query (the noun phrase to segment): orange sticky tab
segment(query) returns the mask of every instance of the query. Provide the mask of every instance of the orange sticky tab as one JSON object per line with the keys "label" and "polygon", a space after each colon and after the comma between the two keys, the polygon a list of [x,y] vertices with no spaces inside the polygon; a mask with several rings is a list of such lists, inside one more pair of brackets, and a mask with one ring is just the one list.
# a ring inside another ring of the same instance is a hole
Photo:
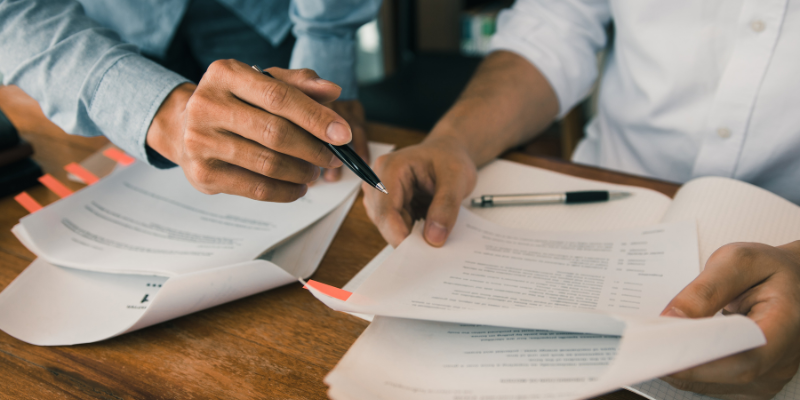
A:
{"label": "orange sticky tab", "polygon": [[28,194],[25,192],[23,192],[14,197],[14,198],[21,206],[25,208],[28,212],[33,213],[43,208],[42,206],[37,202]]}
{"label": "orange sticky tab", "polygon": [[303,287],[307,289],[307,286],[311,286],[315,289],[328,296],[344,301],[348,300],[352,293],[335,287],[312,280],[308,280],[307,285]]}
{"label": "orange sticky tab", "polygon": [[62,198],[66,197],[74,193],[73,191],[66,187],[66,186],[49,174],[45,174],[38,179],[42,184],[58,196]]}
{"label": "orange sticky tab", "polygon": [[111,147],[107,149],[103,152],[103,155],[110,159],[115,161],[123,166],[127,166],[135,162],[135,159],[122,151],[116,148]]}
{"label": "orange sticky tab", "polygon": [[82,181],[88,185],[91,185],[98,182],[99,178],[95,175],[76,163],[73,162],[64,166],[65,170],[81,179]]}

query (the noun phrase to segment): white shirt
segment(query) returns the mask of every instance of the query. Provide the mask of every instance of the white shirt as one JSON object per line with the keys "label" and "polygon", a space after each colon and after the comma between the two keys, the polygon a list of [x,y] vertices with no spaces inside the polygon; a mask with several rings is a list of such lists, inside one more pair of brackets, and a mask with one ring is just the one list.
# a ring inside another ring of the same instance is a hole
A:
{"label": "white shirt", "polygon": [[588,95],[598,75],[596,53],[606,45],[605,25],[613,18],[616,33],[600,86],[598,114],[586,128],[586,138],[581,141],[572,160],[578,162],[678,182],[709,175],[729,177],[753,183],[800,205],[800,1],[782,0],[518,0],[514,7],[500,14],[492,49],[513,51],[526,58],[544,74],[557,94],[562,116]]}

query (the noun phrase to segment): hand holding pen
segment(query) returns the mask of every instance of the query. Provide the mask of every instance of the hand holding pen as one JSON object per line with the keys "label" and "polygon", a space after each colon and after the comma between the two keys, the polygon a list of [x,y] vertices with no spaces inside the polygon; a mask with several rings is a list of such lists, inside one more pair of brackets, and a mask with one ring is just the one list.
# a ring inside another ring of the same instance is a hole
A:
{"label": "hand holding pen", "polygon": [[221,60],[213,63],[197,86],[187,83],[174,89],[160,107],[150,126],[146,138],[151,160],[158,162],[160,156],[180,165],[188,180],[196,189],[206,194],[227,193],[263,201],[291,202],[305,195],[308,183],[315,181],[320,175],[320,168],[337,168],[343,164],[319,139],[339,145],[350,143],[352,136],[348,123],[338,114],[321,104],[335,100],[340,94],[340,87],[331,82],[320,79],[312,70],[271,69],[278,79],[271,79],[255,71],[249,65],[233,60]]}
{"label": "hand holding pen", "polygon": [[[369,166],[352,148],[347,145],[343,145],[339,146],[320,140],[329,150],[361,179],[368,184],[383,193],[388,194],[384,186]],[[268,72],[264,71],[259,67],[253,64],[252,68],[257,71],[271,78],[275,78]]]}

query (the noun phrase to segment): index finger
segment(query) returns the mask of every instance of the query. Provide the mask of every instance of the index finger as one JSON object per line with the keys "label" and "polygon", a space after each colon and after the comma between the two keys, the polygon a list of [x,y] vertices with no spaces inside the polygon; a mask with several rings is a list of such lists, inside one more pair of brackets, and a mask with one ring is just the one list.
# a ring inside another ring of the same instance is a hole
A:
{"label": "index finger", "polygon": [[389,194],[385,195],[370,187],[365,182],[363,185],[364,197],[363,201],[367,214],[390,245],[396,247],[409,235],[413,221],[405,208],[406,198],[412,195],[402,181],[401,177],[397,173],[396,169],[382,169],[383,158],[379,158],[376,163],[376,173],[380,174]]}
{"label": "index finger", "polygon": [[[350,142],[352,138],[352,134],[349,124],[340,116],[333,111],[315,101],[298,89],[287,83],[261,74],[245,64],[232,59],[227,68],[235,75],[225,80],[237,82],[230,86],[231,93],[238,98],[264,110],[287,119],[323,141],[337,145],[343,145]],[[210,73],[218,73],[210,69]]]}

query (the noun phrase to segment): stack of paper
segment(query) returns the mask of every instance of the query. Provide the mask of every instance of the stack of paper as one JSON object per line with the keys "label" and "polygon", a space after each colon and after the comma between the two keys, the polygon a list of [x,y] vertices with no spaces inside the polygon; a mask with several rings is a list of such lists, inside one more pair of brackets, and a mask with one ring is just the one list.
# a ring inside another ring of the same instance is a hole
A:
{"label": "stack of paper", "polygon": [[[0,294],[0,329],[22,340],[39,345],[65,345],[97,341],[293,282],[313,273],[355,198],[361,180],[348,170],[337,183],[319,182],[310,188],[306,196],[293,203],[283,204],[260,202],[229,195],[208,196],[198,192],[188,183],[180,169],[160,170],[137,163],[117,171],[101,181],[22,219],[12,232],[39,258]],[[392,150],[389,145],[371,144],[371,153],[375,158]]]}
{"label": "stack of paper", "polygon": [[[419,225],[397,249],[380,253],[386,261],[371,263],[372,272],[361,273],[348,289],[354,293],[345,301],[327,296],[311,286],[312,293],[333,309],[378,316],[326,379],[332,399],[569,399],[589,397],[668,374],[764,344],[764,338],[756,324],[742,315],[691,320],[657,317],[661,310],[699,271],[712,252],[725,243],[750,240],[778,246],[800,237],[800,208],[768,192],[739,182],[718,178],[701,179],[685,185],[673,201],[654,192],[588,181],[499,161],[480,172],[475,194],[602,189],[635,191],[635,195],[627,200],[582,206],[545,206],[463,210],[447,245],[438,250],[426,245]],[[503,177],[513,177],[514,186],[529,185],[521,190],[503,182]]]}

